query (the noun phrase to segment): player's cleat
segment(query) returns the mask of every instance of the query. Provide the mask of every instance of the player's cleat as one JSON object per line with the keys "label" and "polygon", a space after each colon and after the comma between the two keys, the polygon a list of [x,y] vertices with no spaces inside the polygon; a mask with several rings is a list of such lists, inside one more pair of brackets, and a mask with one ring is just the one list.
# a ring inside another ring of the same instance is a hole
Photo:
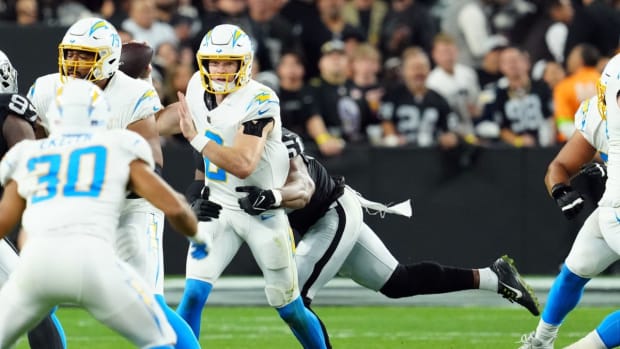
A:
{"label": "player's cleat", "polygon": [[498,285],[498,293],[511,302],[515,302],[523,306],[531,312],[534,316],[538,316],[540,313],[540,308],[538,300],[532,289],[520,276],[516,268],[515,268],[513,260],[506,255],[504,255],[496,260],[491,266],[490,269],[497,274],[499,280]]}
{"label": "player's cleat", "polygon": [[545,342],[535,337],[535,332],[531,332],[522,336],[520,341],[521,345],[518,349],[553,349],[553,341],[549,342]]}

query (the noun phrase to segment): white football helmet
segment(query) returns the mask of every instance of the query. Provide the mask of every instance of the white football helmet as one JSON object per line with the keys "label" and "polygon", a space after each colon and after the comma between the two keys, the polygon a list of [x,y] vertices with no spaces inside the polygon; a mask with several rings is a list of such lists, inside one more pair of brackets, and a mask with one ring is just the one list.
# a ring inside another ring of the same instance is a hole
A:
{"label": "white football helmet", "polygon": [[[89,68],[90,70],[83,78],[90,81],[96,81],[109,78],[118,70],[121,52],[121,41],[117,31],[112,24],[103,19],[97,18],[85,18],[78,21],[70,27],[59,45],[59,53],[58,62],[61,81],[65,82],[67,77],[79,69],[84,68]],[[93,61],[67,59],[67,51],[71,50],[83,51],[94,53]]]}
{"label": "white football helmet", "polygon": [[606,119],[606,107],[605,96],[606,88],[608,84],[611,79],[620,79],[620,54],[616,54],[615,56],[611,58],[605,66],[603,71],[597,83],[597,104],[599,112],[601,118]]}
{"label": "white football helmet", "polygon": [[68,79],[68,81],[60,86],[57,90],[56,96],[50,106],[47,114],[49,121],[49,128],[50,134],[71,132],[88,129],[89,131],[106,129],[107,125],[107,121],[111,118],[111,110],[109,105],[105,98],[101,89],[93,83],[82,79]]}
{"label": "white football helmet", "polygon": [[4,52],[0,51],[0,93],[17,93],[18,91],[17,72]]}
{"label": "white football helmet", "polygon": [[[237,26],[228,24],[223,24],[215,27],[204,36],[196,55],[203,86],[206,91],[215,94],[227,94],[232,92],[247,84],[251,78],[253,55],[252,43],[249,36]],[[234,60],[239,62],[239,67],[236,73],[228,74],[211,74],[208,69],[208,60]]]}

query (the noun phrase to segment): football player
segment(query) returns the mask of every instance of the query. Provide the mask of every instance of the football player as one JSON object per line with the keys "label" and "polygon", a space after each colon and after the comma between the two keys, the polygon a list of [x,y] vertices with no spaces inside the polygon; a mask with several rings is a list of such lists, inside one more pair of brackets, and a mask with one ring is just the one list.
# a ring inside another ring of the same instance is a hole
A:
{"label": "football player", "polygon": [[200,223],[213,237],[213,252],[205,260],[197,261],[188,257],[186,269],[186,286],[178,311],[193,329],[195,334],[199,336],[201,313],[214,283],[237,252],[243,241],[248,244],[265,278],[265,292],[269,304],[275,308],[305,348],[324,348],[324,342],[319,323],[316,317],[304,307],[299,291],[291,238],[286,213],[280,207],[257,216],[248,215],[239,207],[238,199],[245,194],[236,192],[235,188],[252,184],[268,187],[279,187],[283,185],[288,172],[287,150],[281,140],[281,126],[279,100],[274,91],[251,78],[253,55],[252,43],[248,35],[237,26],[225,24],[216,26],[204,36],[197,52],[199,71],[194,74],[187,87],[187,98],[179,92],[179,101],[157,117],[161,133],[173,134],[181,132],[190,143],[204,158],[204,171],[197,171],[195,188],[199,191],[205,181],[209,185],[211,200],[223,207],[219,220]]}
{"label": "football player", "polygon": [[[609,83],[618,79],[620,71],[620,55],[616,55],[607,63],[597,85],[598,94],[581,103],[574,119],[576,131],[549,165],[545,178],[545,183],[550,195],[556,202],[564,215],[570,219],[576,216],[584,207],[584,197],[570,185],[571,178],[580,173],[603,181],[607,176],[605,165],[596,162],[589,164],[581,171],[582,166],[591,162],[598,152],[603,161],[607,161],[609,151],[607,106],[605,100],[605,92]],[[583,224],[564,263],[549,292],[546,305],[535,331],[522,337],[522,349],[535,348],[552,349],[560,327],[569,312],[573,310],[579,302],[585,286],[590,279],[599,274],[614,262],[620,259],[618,252],[602,231],[599,223],[601,211],[600,207],[593,211]]]}
{"label": "football player", "polygon": [[146,282],[131,268],[117,257],[113,248],[122,207],[129,188],[151,202],[166,213],[172,225],[195,243],[194,257],[205,258],[208,235],[197,233],[197,220],[186,201],[153,172],[154,162],[149,145],[141,136],[126,130],[106,130],[106,123],[112,114],[101,90],[89,81],[73,80],[60,87],[47,113],[49,138],[35,141],[23,141],[10,150],[0,164],[0,182],[5,189],[0,205],[0,237],[4,237],[20,219],[29,236],[21,254],[20,263],[0,292],[0,347],[7,348],[23,333],[59,303],[75,303],[85,308],[96,318],[121,334],[141,348],[173,348],[176,337]]}
{"label": "football player", "polygon": [[[490,267],[479,269],[467,269],[445,266],[432,262],[427,262],[405,265],[398,262],[371,228],[363,222],[363,206],[382,211],[407,215],[406,211],[367,201],[343,183],[344,179],[331,177],[323,166],[316,159],[304,154],[302,142],[299,136],[285,129],[283,139],[288,149],[290,160],[290,170],[285,186],[277,189],[265,190],[255,186],[238,188],[249,194],[239,200],[240,205],[248,214],[256,215],[276,207],[284,207],[295,210],[289,213],[289,220],[292,227],[302,235],[295,254],[303,300],[308,308],[317,292],[338,273],[369,289],[379,292],[390,298],[398,298],[424,294],[442,293],[470,289],[483,289],[499,293],[510,301],[519,303],[535,315],[539,314],[537,298],[529,287],[521,278],[509,258],[505,256],[496,260]],[[324,333],[328,346],[330,346],[328,336]],[[278,203],[274,198],[282,196]]]}
{"label": "football player", "polygon": [[[18,94],[17,72],[4,52],[0,51],[0,125],[2,129],[0,140],[0,159],[4,156],[9,149],[22,140],[35,138],[33,126],[37,118],[35,109],[26,98]],[[31,348],[66,348],[64,332],[56,316],[52,314],[44,319],[38,326],[28,333],[28,339]],[[14,270],[18,261],[18,256],[14,248],[5,238],[0,243],[0,285],[4,284],[8,278],[10,272]],[[0,195],[3,190],[0,186]]]}
{"label": "football player", "polygon": [[[154,114],[161,109],[160,100],[153,86],[142,80],[131,78],[118,69],[121,52],[121,40],[115,28],[108,22],[99,18],[85,18],[79,20],[68,29],[59,46],[59,72],[39,77],[31,87],[28,96],[38,110],[44,127],[48,127],[49,123],[45,112],[54,98],[57,87],[71,79],[82,79],[91,81],[102,89],[112,108],[113,116],[107,127],[113,129],[128,129],[136,132],[146,139],[152,151],[156,166],[155,172],[162,175],[163,158],[155,121]],[[132,192],[125,203],[120,220],[116,250],[120,257],[134,267],[147,281],[155,292],[157,301],[161,304],[178,336],[177,348],[199,348],[198,342],[187,325],[173,310],[166,306],[163,294],[164,265],[162,241],[163,237],[164,217],[163,213]]]}

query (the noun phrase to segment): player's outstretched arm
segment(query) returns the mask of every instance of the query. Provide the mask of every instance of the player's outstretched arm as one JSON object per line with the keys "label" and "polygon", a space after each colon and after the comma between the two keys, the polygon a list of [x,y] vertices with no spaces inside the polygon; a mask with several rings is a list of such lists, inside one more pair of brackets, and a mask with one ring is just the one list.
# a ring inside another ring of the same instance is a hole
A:
{"label": "player's outstretched arm", "polygon": [[175,102],[167,106],[163,109],[159,111],[156,115],[157,128],[159,135],[164,136],[168,136],[176,134],[181,133],[181,130],[179,126],[179,102]]}
{"label": "player's outstretched arm", "polygon": [[293,209],[300,209],[307,205],[315,191],[315,184],[308,172],[308,168],[301,156],[297,156],[290,160],[290,166],[288,176],[285,185],[280,190],[282,194],[282,200],[281,207]]}
{"label": "player's outstretched arm", "polygon": [[155,163],[163,167],[163,155],[160,142],[156,121],[154,116],[150,116],[148,117],[132,123],[127,126],[126,128],[139,134],[146,140],[150,147],[152,152]]}
{"label": "player's outstretched arm", "polygon": [[12,180],[5,186],[0,205],[0,238],[6,237],[19,221],[26,207],[26,202],[18,193],[18,183]]}
{"label": "player's outstretched arm", "polygon": [[553,187],[558,184],[570,185],[570,179],[579,172],[581,166],[591,161],[596,154],[596,150],[585,138],[579,131],[576,131],[548,166],[545,178],[545,184],[550,195]]}
{"label": "player's outstretched arm", "polygon": [[197,232],[197,219],[184,197],[175,191],[142,160],[134,160],[130,165],[130,189],[141,197],[146,199],[159,209],[163,211],[175,230],[189,237],[194,237]]}

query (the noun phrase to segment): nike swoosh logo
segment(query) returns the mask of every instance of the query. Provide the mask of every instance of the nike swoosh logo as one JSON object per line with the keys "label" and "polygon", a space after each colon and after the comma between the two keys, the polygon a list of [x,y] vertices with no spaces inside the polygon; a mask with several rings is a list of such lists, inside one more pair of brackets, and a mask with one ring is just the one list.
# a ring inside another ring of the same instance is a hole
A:
{"label": "nike swoosh logo", "polygon": [[260,195],[254,203],[253,206],[255,207],[259,207],[265,199],[265,198],[262,194],[261,197]]}
{"label": "nike swoosh logo", "polygon": [[274,217],[276,215],[274,214],[264,214],[260,216],[262,222],[263,221],[264,221]]}
{"label": "nike swoosh logo", "polygon": [[267,109],[263,110],[259,110],[258,113],[259,116],[264,114],[268,112],[269,110],[270,109]]}
{"label": "nike swoosh logo", "polygon": [[502,282],[500,282],[504,287],[512,291],[516,294],[516,298],[518,299],[522,298],[523,294],[520,290],[514,288]]}
{"label": "nike swoosh logo", "polygon": [[616,212],[615,214],[615,218],[618,223],[620,223],[620,218],[617,214]]}

